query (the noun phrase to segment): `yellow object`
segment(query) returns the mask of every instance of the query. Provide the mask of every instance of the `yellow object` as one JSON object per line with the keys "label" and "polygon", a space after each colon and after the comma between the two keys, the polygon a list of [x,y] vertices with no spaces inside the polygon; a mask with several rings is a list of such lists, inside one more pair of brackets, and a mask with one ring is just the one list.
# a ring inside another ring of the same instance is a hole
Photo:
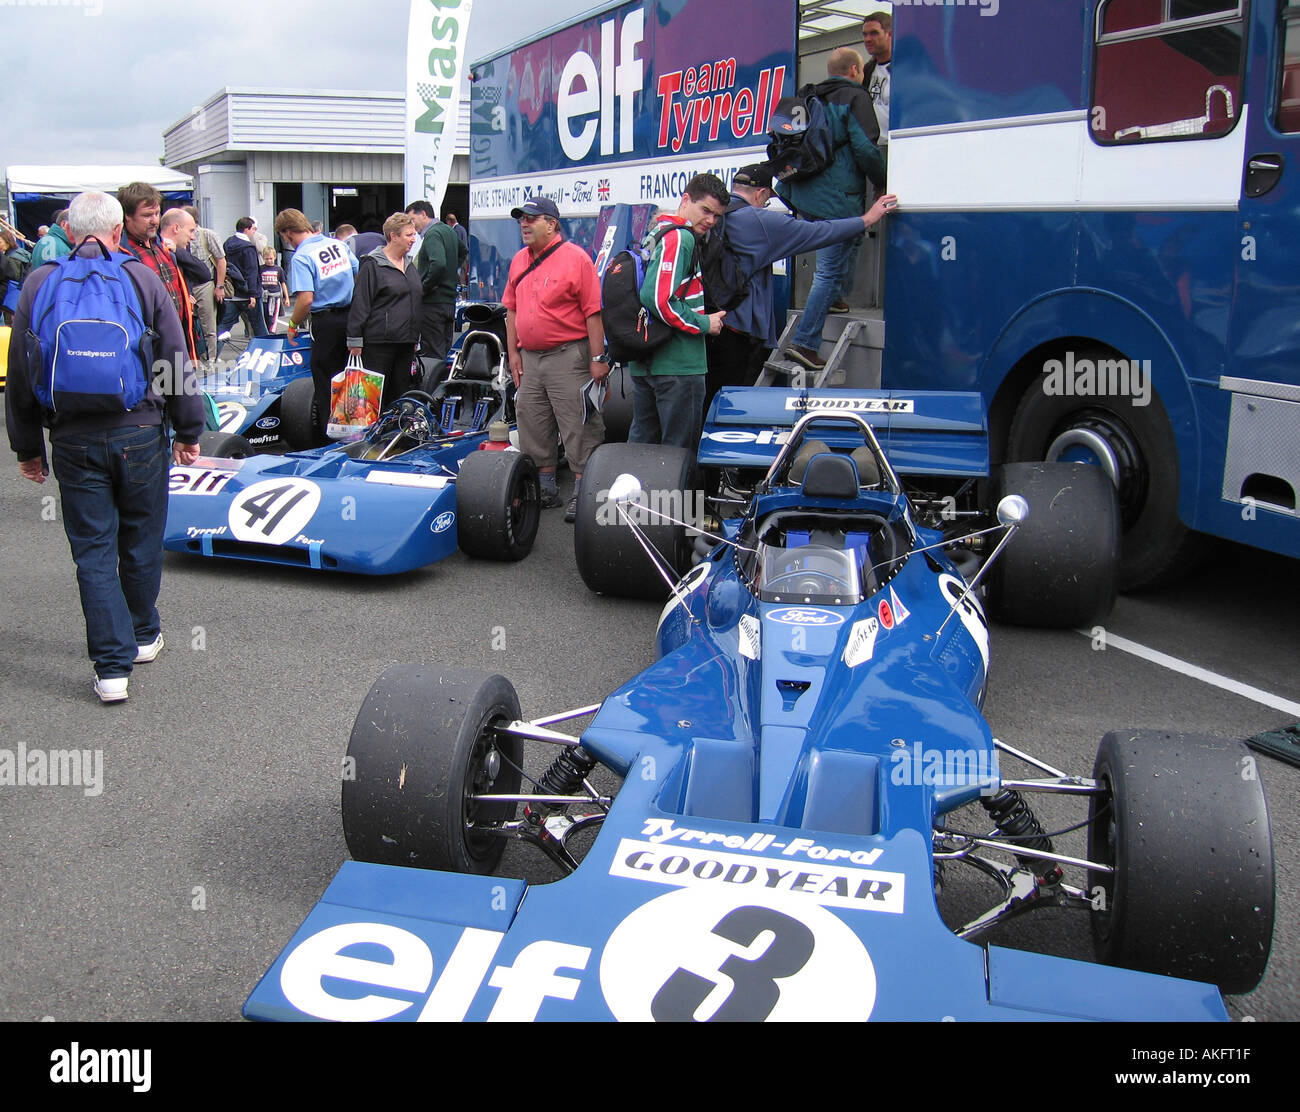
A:
{"label": "yellow object", "polygon": [[7,363],[11,332],[11,327],[0,325],[0,389],[4,388],[7,381]]}

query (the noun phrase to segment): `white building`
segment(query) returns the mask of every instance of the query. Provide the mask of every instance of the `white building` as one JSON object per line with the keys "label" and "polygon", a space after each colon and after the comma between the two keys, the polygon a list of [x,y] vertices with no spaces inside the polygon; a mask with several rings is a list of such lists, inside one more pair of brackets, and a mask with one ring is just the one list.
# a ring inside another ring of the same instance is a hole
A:
{"label": "white building", "polygon": [[[405,99],[402,92],[354,91],[226,87],[164,132],[164,164],[192,176],[202,223],[224,236],[233,233],[235,221],[246,215],[255,218],[262,233],[269,237],[276,212],[288,207],[300,208],[310,220],[320,220],[328,231],[346,221],[361,230],[377,230],[387,216],[404,208]],[[468,208],[469,95],[462,98],[453,171],[442,207],[465,220]]]}

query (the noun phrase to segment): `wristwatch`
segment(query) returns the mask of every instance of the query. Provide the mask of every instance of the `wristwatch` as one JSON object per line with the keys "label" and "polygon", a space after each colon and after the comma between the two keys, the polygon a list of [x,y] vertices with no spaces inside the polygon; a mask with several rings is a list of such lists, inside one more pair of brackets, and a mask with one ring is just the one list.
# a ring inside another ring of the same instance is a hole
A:
{"label": "wristwatch", "polygon": [[608,356],[604,354],[591,357],[590,361],[595,362],[609,364],[610,360]]}

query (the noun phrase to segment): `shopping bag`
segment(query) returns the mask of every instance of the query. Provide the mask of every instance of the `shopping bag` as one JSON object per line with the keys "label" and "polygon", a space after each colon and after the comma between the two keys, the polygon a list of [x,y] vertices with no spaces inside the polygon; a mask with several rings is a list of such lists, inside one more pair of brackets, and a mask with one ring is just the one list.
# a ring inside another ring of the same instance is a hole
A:
{"label": "shopping bag", "polygon": [[331,411],[326,434],[333,439],[344,439],[363,431],[379,419],[384,379],[384,374],[367,371],[358,356],[350,355],[344,370],[332,378],[331,385]]}

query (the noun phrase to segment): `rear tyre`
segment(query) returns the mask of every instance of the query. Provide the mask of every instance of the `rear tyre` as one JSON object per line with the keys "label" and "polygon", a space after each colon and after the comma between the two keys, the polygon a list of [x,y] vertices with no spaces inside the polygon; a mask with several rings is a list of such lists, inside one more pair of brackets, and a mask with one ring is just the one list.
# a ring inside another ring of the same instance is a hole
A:
{"label": "rear tyre", "polygon": [[[1122,534],[1119,588],[1126,591],[1171,582],[1191,570],[1205,550],[1205,538],[1184,527],[1178,515],[1179,480],[1177,447],[1166,411],[1153,393],[1148,406],[1131,405],[1132,399],[1048,395],[1038,382],[1020,401],[1010,427],[1007,460],[1081,461],[1113,473],[1112,482],[1117,488]],[[1111,355],[1103,350],[1084,353],[1090,359],[1107,359]]]}
{"label": "rear tyre", "polygon": [[479,874],[492,873],[504,850],[507,836],[491,833],[515,817],[516,803],[478,803],[471,797],[484,794],[518,794],[521,780],[522,740],[495,732],[494,726],[520,719],[519,701],[511,684],[503,677],[469,669],[438,670],[419,665],[397,665],[387,669],[369,690],[354,724],[348,747],[348,772],[356,778],[342,781],[342,821],[349,853],[358,861]]}
{"label": "rear tyre", "polygon": [[628,373],[625,365],[619,363],[611,369],[607,380],[610,387],[601,413],[605,430],[605,443],[626,442],[633,418],[633,393],[631,377]]}
{"label": "rear tyre", "polygon": [[281,435],[290,448],[297,451],[306,450],[316,446],[319,439],[317,416],[315,404],[315,382],[310,376],[304,376],[291,381],[282,392],[280,406]]}
{"label": "rear tyre", "polygon": [[1107,791],[1091,802],[1088,859],[1114,868],[1114,873],[1089,872],[1089,888],[1093,896],[1092,930],[1098,960],[1109,964],[1216,984],[1224,993],[1250,992],[1262,978],[1270,951],[1274,913],[1274,873],[1272,843],[1266,799],[1253,756],[1242,742],[1203,735],[1132,731],[1107,733],[1099,747],[1093,775]]}
{"label": "rear tyre", "polygon": [[[672,446],[637,444],[606,444],[598,447],[588,460],[578,492],[577,516],[575,523],[575,554],[581,578],[592,591],[616,596],[660,600],[668,597],[670,587],[642,546],[617,506],[608,500],[608,491],[620,475],[630,473],[640,481],[648,509],[687,521],[688,493],[694,489],[695,457],[685,449]],[[674,581],[690,567],[690,544],[685,526],[661,519],[656,513],[634,507],[625,508],[647,541],[669,567],[668,576]]]}
{"label": "rear tyre", "polygon": [[473,557],[505,561],[523,559],[533,548],[540,520],[540,485],[537,469],[531,458],[517,451],[474,451],[462,461],[456,481],[458,543],[463,552]]}
{"label": "rear tyre", "polygon": [[990,568],[987,581],[987,600],[990,616],[1005,624],[1060,628],[1084,627],[1104,618],[1112,609],[1116,595],[1119,560],[1119,523],[1114,488],[1101,470],[1081,463],[1014,463],[1001,466],[994,485],[995,501],[1008,494],[1020,494],[1029,502],[1029,516]]}
{"label": "rear tyre", "polygon": [[242,435],[216,431],[208,431],[201,434],[199,441],[200,455],[212,458],[223,458],[242,459],[251,457],[257,454],[256,449]]}

